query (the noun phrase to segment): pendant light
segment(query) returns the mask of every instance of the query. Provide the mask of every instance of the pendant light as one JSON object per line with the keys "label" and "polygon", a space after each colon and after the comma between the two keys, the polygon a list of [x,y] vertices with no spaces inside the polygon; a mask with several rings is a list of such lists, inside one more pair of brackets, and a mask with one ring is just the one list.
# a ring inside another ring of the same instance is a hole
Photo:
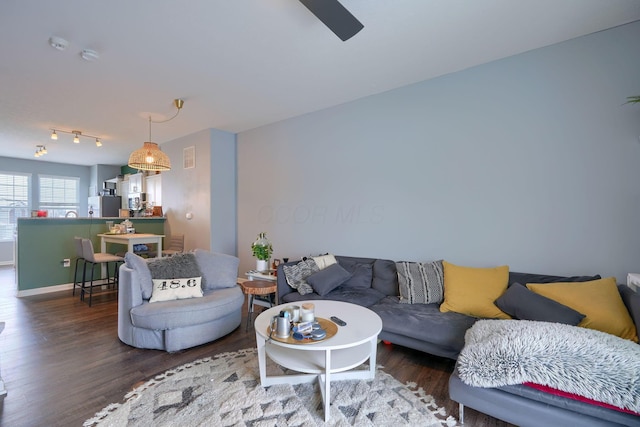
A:
{"label": "pendant light", "polygon": [[163,152],[162,152],[157,143],[151,141],[151,123],[164,123],[169,121],[176,117],[179,113],[181,108],[183,107],[184,101],[180,99],[175,99],[174,104],[177,110],[175,115],[167,120],[153,122],[150,116],[149,119],[149,141],[143,143],[143,147],[131,153],[128,163],[128,166],[135,169],[149,171],[167,171],[171,169],[171,165],[169,157]]}

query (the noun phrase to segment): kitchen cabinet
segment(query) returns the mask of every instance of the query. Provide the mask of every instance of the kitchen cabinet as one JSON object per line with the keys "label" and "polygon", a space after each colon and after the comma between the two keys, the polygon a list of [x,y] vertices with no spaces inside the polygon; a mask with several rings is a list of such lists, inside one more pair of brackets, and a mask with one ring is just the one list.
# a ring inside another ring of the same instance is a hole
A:
{"label": "kitchen cabinet", "polygon": [[161,189],[162,179],[162,174],[154,174],[146,177],[146,185],[147,201],[153,206],[162,206],[162,193]]}
{"label": "kitchen cabinet", "polygon": [[144,193],[145,191],[144,185],[145,181],[144,177],[142,173],[136,173],[138,174],[133,174],[129,176],[129,193]]}

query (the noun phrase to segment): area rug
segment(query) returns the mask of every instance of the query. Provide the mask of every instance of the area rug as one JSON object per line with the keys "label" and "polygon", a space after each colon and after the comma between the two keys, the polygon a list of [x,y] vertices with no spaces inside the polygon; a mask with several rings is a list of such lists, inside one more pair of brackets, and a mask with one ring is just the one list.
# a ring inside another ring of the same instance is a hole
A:
{"label": "area rug", "polygon": [[[457,425],[456,419],[446,414],[444,408],[438,407],[434,399],[412,383],[403,385],[377,366],[375,380],[360,380],[338,381],[331,383],[331,408],[330,421],[325,424],[321,395],[317,382],[298,385],[276,385],[264,388],[260,384],[257,354],[255,349],[245,349],[231,353],[226,353],[198,360],[164,372],[128,393],[122,403],[110,404],[84,423],[86,427],[109,426],[288,426],[394,426],[451,427]],[[268,362],[268,375],[280,375],[291,373],[272,363]]]}

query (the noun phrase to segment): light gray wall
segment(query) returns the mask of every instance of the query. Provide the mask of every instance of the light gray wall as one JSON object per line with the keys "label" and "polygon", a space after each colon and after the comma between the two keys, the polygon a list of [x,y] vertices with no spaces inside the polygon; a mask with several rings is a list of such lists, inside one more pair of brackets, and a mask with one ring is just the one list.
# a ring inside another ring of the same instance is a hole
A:
{"label": "light gray wall", "polygon": [[640,95],[640,56],[638,52],[639,22],[526,53],[325,110],[238,134],[238,244],[242,271],[255,267],[249,249],[258,232],[265,231],[273,243],[277,258],[324,253],[421,261],[441,259],[467,266],[509,265],[511,270],[555,274],[603,274],[625,281],[627,272],[640,271],[640,140],[640,105],[623,105],[627,96]]}
{"label": "light gray wall", "polygon": [[[199,248],[236,255],[236,149],[235,134],[213,129],[207,129],[162,145],[162,150],[168,154],[172,163],[172,170],[162,173],[162,189],[163,211],[167,215],[166,234],[185,234],[185,250]],[[191,146],[195,147],[195,168],[183,169],[183,150]],[[186,218],[189,212],[192,219]]]}
{"label": "light gray wall", "polygon": [[[185,250],[192,250],[197,248],[206,249],[210,248],[210,228],[211,215],[210,202],[211,194],[210,175],[211,163],[210,130],[204,130],[163,144],[161,148],[169,156],[172,166],[170,171],[162,172],[162,194],[163,212],[167,218],[165,229],[166,235],[181,234],[185,235]],[[196,167],[191,169],[183,169],[183,149],[194,145],[196,153]],[[187,219],[187,213],[192,213],[192,219]]]}
{"label": "light gray wall", "polygon": [[97,195],[103,190],[103,182],[109,179],[116,178],[121,172],[121,166],[105,165],[94,165],[90,167],[90,175],[89,192],[93,187],[97,194],[87,194],[92,196]]}

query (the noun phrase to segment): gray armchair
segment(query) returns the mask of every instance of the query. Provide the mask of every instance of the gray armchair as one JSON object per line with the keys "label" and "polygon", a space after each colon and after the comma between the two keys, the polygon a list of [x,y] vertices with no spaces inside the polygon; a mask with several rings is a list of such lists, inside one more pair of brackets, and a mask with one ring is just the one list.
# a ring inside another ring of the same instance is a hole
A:
{"label": "gray armchair", "polygon": [[[233,256],[215,253],[198,249],[192,253],[181,254],[166,258],[147,260],[128,252],[125,257],[125,262],[120,268],[118,302],[118,335],[121,341],[134,347],[175,351],[203,344],[217,339],[231,332],[241,324],[241,309],[244,299],[242,291],[236,283],[239,259]],[[184,277],[184,260],[190,257],[194,259],[202,276],[202,297],[155,302],[149,302],[153,292],[152,271],[162,271],[163,277],[153,277],[159,279],[171,279],[172,271],[175,265],[175,278]]]}

